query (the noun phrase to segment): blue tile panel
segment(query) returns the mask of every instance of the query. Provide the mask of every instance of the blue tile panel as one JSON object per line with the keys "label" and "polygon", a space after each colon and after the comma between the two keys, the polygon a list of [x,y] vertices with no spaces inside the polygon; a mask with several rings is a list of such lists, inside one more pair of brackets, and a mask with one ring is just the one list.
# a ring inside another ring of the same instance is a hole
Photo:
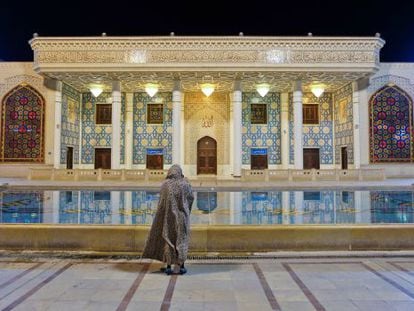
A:
{"label": "blue tile panel", "polygon": [[352,99],[353,95],[352,84],[349,84],[337,90],[334,94],[335,128],[335,163],[340,165],[341,161],[340,151],[341,153],[341,147],[347,147],[348,157],[348,164],[354,164],[353,137],[353,104]]}
{"label": "blue tile panel", "polygon": [[[263,98],[256,93],[243,93],[242,100],[242,163],[246,165],[250,164],[250,149],[258,147],[268,149],[268,162],[270,165],[281,164],[281,122],[280,93],[269,93]],[[262,103],[267,105],[267,124],[251,124],[250,119],[251,108],[250,104]]]}
{"label": "blue tile panel", "polygon": [[80,124],[80,93],[76,89],[66,84],[62,84],[62,94],[61,127],[61,150],[60,163],[65,165],[67,157],[67,147],[73,147],[74,152],[73,163],[75,164],[79,164],[79,150],[80,130],[79,132]]}
{"label": "blue tile panel", "polygon": [[[333,164],[333,133],[332,110],[332,93],[325,92],[319,99],[311,93],[303,93],[303,105],[307,104],[319,104],[319,113],[320,121],[318,125],[303,125],[303,148],[320,148],[320,164]],[[290,164],[294,164],[294,133],[293,102],[293,97],[291,93],[289,96],[289,126],[290,148],[289,152],[290,154]]]}
{"label": "blue tile panel", "polygon": [[[134,93],[133,100],[133,164],[146,164],[146,154],[147,148],[163,148],[164,164],[172,164],[172,92],[159,93],[151,99],[146,93],[141,92],[137,93]],[[163,124],[147,124],[147,105],[152,103],[163,104]]]}
{"label": "blue tile panel", "polygon": [[[82,96],[82,164],[94,164],[94,148],[111,148],[112,144],[112,124],[102,125],[98,125],[95,123],[96,103],[106,103],[107,99],[112,97],[111,92],[105,92],[96,98],[90,93],[83,93]],[[125,150],[125,110],[126,102],[124,92],[121,95],[121,139],[120,158],[121,156],[120,164],[124,164]]]}

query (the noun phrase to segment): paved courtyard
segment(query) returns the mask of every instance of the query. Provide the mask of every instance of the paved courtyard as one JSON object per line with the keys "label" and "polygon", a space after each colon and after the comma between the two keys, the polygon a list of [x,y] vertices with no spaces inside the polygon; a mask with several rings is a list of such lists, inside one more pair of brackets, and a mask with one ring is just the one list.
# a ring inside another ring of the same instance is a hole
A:
{"label": "paved courtyard", "polygon": [[400,310],[414,310],[414,257],[388,257],[306,258],[202,260],[189,260],[187,266],[189,272],[185,275],[177,275],[167,276],[160,271],[161,264],[143,260],[103,259],[16,258],[6,256],[0,258],[0,310],[192,310],[333,310],[337,311],[370,310],[383,311]]}

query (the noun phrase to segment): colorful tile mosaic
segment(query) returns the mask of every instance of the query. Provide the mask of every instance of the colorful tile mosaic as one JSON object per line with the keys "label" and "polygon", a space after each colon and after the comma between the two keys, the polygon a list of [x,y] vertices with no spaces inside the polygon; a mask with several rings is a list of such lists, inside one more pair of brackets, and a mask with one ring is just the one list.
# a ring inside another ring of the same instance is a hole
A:
{"label": "colorful tile mosaic", "polygon": [[[319,104],[320,116],[320,120],[319,125],[303,125],[303,148],[320,148],[320,164],[333,164],[333,133],[332,110],[332,93],[325,92],[319,99],[311,93],[303,93],[303,104],[310,103]],[[290,93],[289,100],[289,127],[290,147],[289,151],[290,155],[290,164],[294,164],[294,133],[293,129],[294,125],[293,114],[293,97]]]}
{"label": "colorful tile mosaic", "polygon": [[352,84],[349,84],[337,90],[334,94],[334,104],[335,134],[335,163],[340,165],[341,161],[341,155],[340,155],[342,147],[347,147],[348,159],[349,164],[354,164],[354,155],[353,148],[354,143],[353,134],[354,136],[353,127],[353,93]]}
{"label": "colorful tile mosaic", "polygon": [[[272,165],[281,163],[281,124],[280,117],[281,113],[280,102],[280,93],[269,93],[263,98],[256,93],[243,93],[242,105],[242,163],[246,165],[250,164],[250,160],[251,148],[259,147],[268,149],[268,163]],[[250,120],[251,110],[250,104],[267,104],[267,124],[251,124]]]}
{"label": "colorful tile mosaic", "polygon": [[80,93],[76,89],[66,84],[62,84],[62,103],[61,132],[61,147],[60,164],[65,164],[67,159],[67,147],[73,147],[74,156],[73,157],[73,164],[79,164],[79,157],[80,123]]}
{"label": "colorful tile mosaic", "polygon": [[[111,98],[112,94],[108,92],[103,92],[97,99],[90,93],[83,93],[82,96],[82,164],[94,164],[94,151],[95,147],[106,147],[111,148],[112,144],[112,125],[98,125],[95,123],[96,103],[106,103],[107,99]],[[124,92],[121,95],[121,124],[119,125],[121,128],[121,133],[120,164],[125,164],[125,111],[126,105]]]}
{"label": "colorful tile mosaic", "polygon": [[[134,93],[133,100],[133,164],[145,164],[147,148],[163,148],[164,164],[172,164],[172,93],[168,92],[164,93],[159,93],[151,99],[146,93],[140,92],[138,93]],[[162,103],[163,105],[163,124],[147,124],[147,104]]]}
{"label": "colorful tile mosaic", "polygon": [[44,109],[45,103],[41,95],[35,89],[28,85],[23,84],[16,87],[6,94],[3,100],[1,109],[2,113],[1,140],[1,155],[0,160],[5,161],[36,162],[43,162],[44,156]]}
{"label": "colorful tile mosaic", "polygon": [[370,160],[373,162],[409,162],[413,160],[412,143],[412,136],[411,132],[412,126],[412,103],[411,99],[403,90],[396,86],[385,86],[372,96],[369,103],[370,111]]}

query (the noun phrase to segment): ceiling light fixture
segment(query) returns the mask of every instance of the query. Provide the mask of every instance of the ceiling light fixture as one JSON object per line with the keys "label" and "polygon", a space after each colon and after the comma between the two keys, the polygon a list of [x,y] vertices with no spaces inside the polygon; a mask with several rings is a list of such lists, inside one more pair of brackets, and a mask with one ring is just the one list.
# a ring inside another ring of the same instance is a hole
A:
{"label": "ceiling light fixture", "polygon": [[147,94],[151,97],[152,97],[158,92],[159,88],[158,84],[154,83],[147,83],[145,86],[145,90]]}
{"label": "ceiling light fixture", "polygon": [[322,84],[316,84],[311,86],[311,91],[315,96],[319,98],[323,94],[325,90],[325,86]]}
{"label": "ceiling light fixture", "polygon": [[267,96],[265,95],[269,92],[270,86],[270,85],[266,83],[261,83],[256,85],[256,89],[257,91],[260,95],[262,97]]}
{"label": "ceiling light fixture", "polygon": [[213,77],[209,75],[207,75],[202,78],[202,83],[200,86],[201,90],[205,96],[209,97],[215,90],[216,85],[213,82]]}
{"label": "ceiling light fixture", "polygon": [[90,85],[89,89],[91,93],[92,93],[95,98],[99,96],[103,91],[103,86],[99,84],[94,84]]}

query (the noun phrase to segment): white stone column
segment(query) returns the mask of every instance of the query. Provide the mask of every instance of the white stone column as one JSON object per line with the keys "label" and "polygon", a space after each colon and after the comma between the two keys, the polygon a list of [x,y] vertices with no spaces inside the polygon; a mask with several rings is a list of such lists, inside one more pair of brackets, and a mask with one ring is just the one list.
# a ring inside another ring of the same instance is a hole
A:
{"label": "white stone column", "polygon": [[360,150],[359,148],[360,158],[360,165],[362,166],[369,165],[370,161],[369,155],[370,153],[369,127],[369,95],[368,93],[369,79],[367,78],[358,81],[358,93],[359,101],[358,105],[359,114],[358,112],[359,120],[359,142]]}
{"label": "white stone column", "polygon": [[242,155],[242,98],[241,83],[238,79],[235,83],[233,94],[232,102],[233,106],[233,177],[241,177]]}
{"label": "white stone column", "polygon": [[242,197],[243,193],[239,191],[237,192],[231,192],[230,195],[230,224],[235,225],[240,225],[242,221],[242,205],[243,201]]}
{"label": "white stone column", "polygon": [[53,219],[52,223],[55,224],[59,224],[59,217],[60,195],[60,191],[53,191],[51,198],[52,202],[53,210]]}
{"label": "white stone column", "polygon": [[125,213],[124,218],[125,221],[124,224],[132,224],[132,191],[125,191],[124,194],[124,209]]}
{"label": "white stone column", "polygon": [[295,224],[303,224],[303,210],[304,196],[304,192],[302,191],[296,191],[295,194],[295,200],[294,198],[295,204],[295,209],[296,215],[295,220]]}
{"label": "white stone column", "polygon": [[290,192],[288,191],[283,191],[282,194],[282,207],[281,205],[282,213],[282,224],[287,225],[285,224],[290,224]]}
{"label": "white stone column", "polygon": [[111,169],[120,169],[120,159],[121,125],[121,109],[122,101],[121,103],[120,81],[113,81],[112,86],[112,139],[111,162]]}
{"label": "white stone column", "polygon": [[54,112],[55,120],[54,143],[54,167],[55,169],[59,169],[61,167],[60,163],[61,155],[61,129],[62,123],[61,125],[62,115],[62,82],[60,81],[55,81],[55,114]]}
{"label": "white stone column", "polygon": [[172,117],[172,164],[178,164],[182,167],[181,147],[182,143],[181,138],[181,110],[183,98],[181,90],[181,84],[179,80],[174,80],[174,87],[172,95],[173,106]]}
{"label": "white stone column", "polygon": [[111,215],[111,224],[115,225],[120,223],[120,201],[121,203],[120,196],[120,191],[111,191],[110,195],[111,205],[111,210],[112,208]]}
{"label": "white stone column", "polygon": [[352,85],[353,89],[353,95],[352,99],[353,109],[353,148],[354,168],[359,170],[361,162],[360,141],[360,126],[359,109],[360,101],[358,83],[354,81]]}
{"label": "white stone column", "polygon": [[303,122],[302,99],[302,90],[301,81],[295,81],[294,85],[293,96],[294,120],[294,165],[295,169],[303,169],[303,140],[302,136],[303,130]]}
{"label": "white stone column", "polygon": [[133,93],[127,93],[126,96],[126,107],[125,114],[126,112],[125,129],[125,169],[130,169],[132,168],[133,156],[133,143],[134,145],[133,138],[134,135],[133,130]]}
{"label": "white stone column", "polygon": [[287,93],[281,93],[281,149],[281,161],[283,169],[288,169],[289,163],[289,94]]}

